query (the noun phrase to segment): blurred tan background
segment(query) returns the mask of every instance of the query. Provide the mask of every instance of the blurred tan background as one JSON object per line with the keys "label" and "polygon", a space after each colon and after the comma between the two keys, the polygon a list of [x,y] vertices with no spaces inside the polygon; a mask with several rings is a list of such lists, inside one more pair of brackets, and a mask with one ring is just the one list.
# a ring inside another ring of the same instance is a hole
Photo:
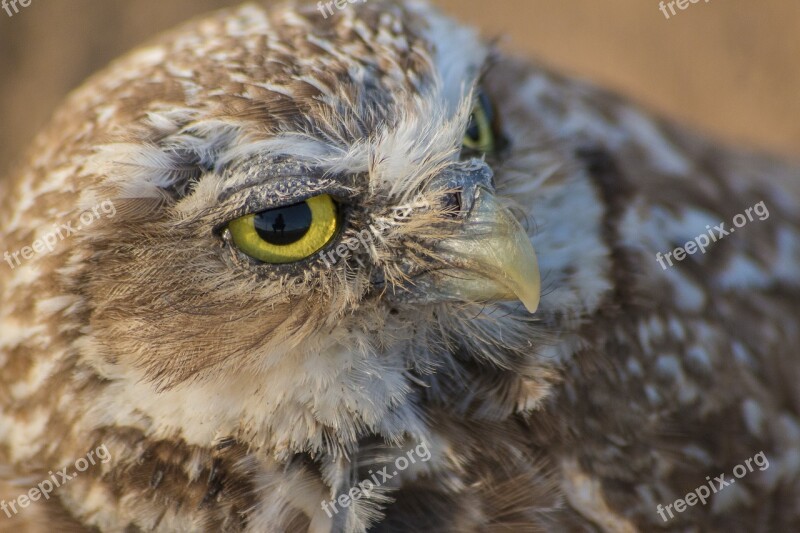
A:
{"label": "blurred tan background", "polygon": [[[630,96],[653,109],[731,142],[800,157],[800,0],[702,0],[667,20],[659,9],[659,0],[432,0],[453,15],[480,28],[486,37],[503,37],[504,48],[536,58],[560,70],[586,78]],[[0,175],[20,153],[66,93],[107,62],[151,36],[187,18],[211,9],[238,4],[240,0],[32,0],[32,4],[10,18],[0,9]]]}

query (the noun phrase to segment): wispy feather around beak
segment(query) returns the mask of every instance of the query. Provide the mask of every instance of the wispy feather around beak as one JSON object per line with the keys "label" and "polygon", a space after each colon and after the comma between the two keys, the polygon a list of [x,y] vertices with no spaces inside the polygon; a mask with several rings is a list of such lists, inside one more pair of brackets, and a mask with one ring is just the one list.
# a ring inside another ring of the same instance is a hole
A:
{"label": "wispy feather around beak", "polygon": [[534,313],[539,306],[541,284],[537,258],[534,249],[526,232],[514,217],[487,188],[479,187],[476,192],[474,206],[464,225],[462,234],[439,243],[440,249],[445,252],[451,265],[456,266],[439,273],[441,278],[433,289],[438,294],[455,296],[460,300],[477,301],[519,299],[530,313]]}
{"label": "wispy feather around beak", "polygon": [[432,269],[414,279],[414,300],[428,302],[449,301],[479,302],[505,300],[520,300],[530,313],[535,313],[539,304],[541,283],[536,253],[526,232],[513,215],[492,192],[491,171],[485,163],[473,160],[455,165],[436,181],[443,190],[457,190],[462,216],[459,227],[453,235],[439,241],[435,246],[437,258],[441,260],[443,267]]}

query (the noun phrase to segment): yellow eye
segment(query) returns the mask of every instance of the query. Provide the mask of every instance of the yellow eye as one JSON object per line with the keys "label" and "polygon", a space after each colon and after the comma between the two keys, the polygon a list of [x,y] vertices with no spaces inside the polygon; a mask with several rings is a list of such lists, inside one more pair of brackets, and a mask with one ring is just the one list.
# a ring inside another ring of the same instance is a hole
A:
{"label": "yellow eye", "polygon": [[299,203],[267,210],[257,213],[245,215],[230,222],[228,226],[234,245],[247,255],[262,262],[273,264],[291,263],[307,258],[325,246],[336,234],[339,222],[335,203],[329,195],[323,194]]}
{"label": "yellow eye", "polygon": [[493,108],[489,99],[482,91],[478,96],[470,118],[470,122],[464,137],[463,144],[464,148],[477,152],[488,153],[493,153],[497,150],[496,119]]}

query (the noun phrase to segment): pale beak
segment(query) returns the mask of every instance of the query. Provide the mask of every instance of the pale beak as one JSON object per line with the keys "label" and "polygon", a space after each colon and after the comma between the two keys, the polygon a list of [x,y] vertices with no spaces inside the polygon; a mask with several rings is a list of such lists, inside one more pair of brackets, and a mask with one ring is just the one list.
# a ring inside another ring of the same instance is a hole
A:
{"label": "pale beak", "polygon": [[429,301],[443,300],[478,301],[520,300],[530,313],[534,313],[539,306],[541,285],[537,258],[534,249],[526,232],[508,209],[503,206],[487,188],[480,186],[475,191],[474,202],[460,234],[440,242],[436,247],[450,267],[428,273],[419,280],[425,286],[417,288],[426,294]]}

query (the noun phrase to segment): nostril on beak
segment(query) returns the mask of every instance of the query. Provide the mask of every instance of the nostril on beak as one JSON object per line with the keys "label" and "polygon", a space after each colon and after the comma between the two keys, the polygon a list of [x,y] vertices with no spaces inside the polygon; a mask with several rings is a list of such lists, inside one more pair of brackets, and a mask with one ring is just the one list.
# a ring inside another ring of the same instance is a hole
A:
{"label": "nostril on beak", "polygon": [[454,217],[466,216],[472,209],[479,189],[485,189],[493,193],[494,189],[492,183],[493,173],[491,169],[483,160],[473,159],[466,161],[461,161],[451,164],[432,180],[430,187],[435,190],[439,191],[441,205],[447,215]]}
{"label": "nostril on beak", "polygon": [[447,193],[442,196],[441,203],[446,215],[455,218],[461,214],[462,209],[461,192],[453,192],[451,193]]}

